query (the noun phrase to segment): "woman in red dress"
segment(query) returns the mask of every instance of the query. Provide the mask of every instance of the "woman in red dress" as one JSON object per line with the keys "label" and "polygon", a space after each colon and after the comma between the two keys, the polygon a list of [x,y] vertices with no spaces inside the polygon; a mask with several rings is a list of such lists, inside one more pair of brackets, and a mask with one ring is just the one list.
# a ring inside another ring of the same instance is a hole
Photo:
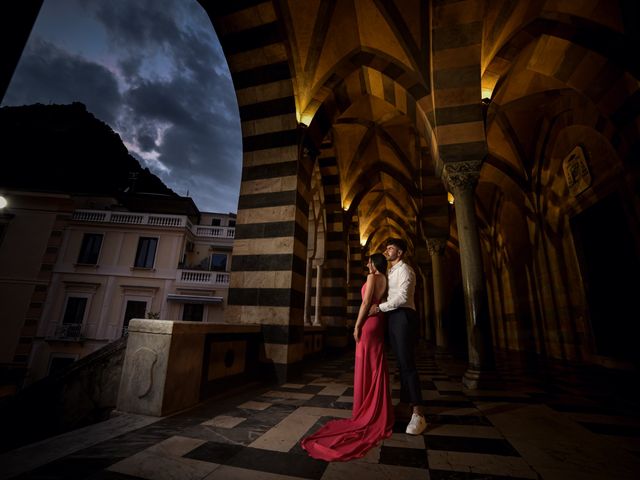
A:
{"label": "woman in red dress", "polygon": [[382,440],[391,436],[394,421],[384,343],[384,319],[382,314],[367,316],[372,304],[378,304],[385,293],[387,286],[386,272],[387,260],[382,254],[376,253],[370,257],[367,265],[369,272],[366,282],[361,291],[362,301],[354,330],[356,345],[353,406],[351,418],[330,421],[317,432],[302,440],[301,445],[313,458],[329,461],[345,461],[362,457]]}

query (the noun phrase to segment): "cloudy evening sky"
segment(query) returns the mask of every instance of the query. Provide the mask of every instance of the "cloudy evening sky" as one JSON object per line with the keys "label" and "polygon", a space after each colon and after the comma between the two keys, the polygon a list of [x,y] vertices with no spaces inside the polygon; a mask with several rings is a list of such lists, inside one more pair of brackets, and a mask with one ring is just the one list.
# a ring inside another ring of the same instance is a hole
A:
{"label": "cloudy evening sky", "polygon": [[226,61],[209,19],[200,5],[194,0],[45,0],[2,104],[13,105],[81,102],[99,119],[110,125],[121,137],[130,152],[178,194],[185,195],[187,191],[201,211],[235,212],[237,207],[242,158],[240,125],[236,100]]}

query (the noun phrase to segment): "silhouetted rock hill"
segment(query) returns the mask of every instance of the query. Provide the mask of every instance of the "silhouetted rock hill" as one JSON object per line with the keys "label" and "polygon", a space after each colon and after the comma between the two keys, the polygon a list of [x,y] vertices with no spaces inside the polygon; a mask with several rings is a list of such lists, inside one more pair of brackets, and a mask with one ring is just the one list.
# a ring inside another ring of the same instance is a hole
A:
{"label": "silhouetted rock hill", "polygon": [[129,154],[120,137],[106,124],[87,111],[84,104],[78,102],[68,105],[47,105],[37,104],[25,106],[0,108],[0,143],[2,150],[2,170],[0,174],[0,187],[44,191],[116,195],[124,191],[130,184],[130,172],[138,173],[134,191],[179,197],[171,189]]}

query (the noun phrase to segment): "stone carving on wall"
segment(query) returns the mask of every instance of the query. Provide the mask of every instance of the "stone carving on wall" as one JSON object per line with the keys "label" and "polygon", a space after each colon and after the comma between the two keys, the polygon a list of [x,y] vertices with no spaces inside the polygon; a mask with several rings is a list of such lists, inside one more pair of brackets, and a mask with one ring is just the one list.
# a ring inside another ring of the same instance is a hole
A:
{"label": "stone carving on wall", "polygon": [[583,148],[580,146],[576,146],[563,161],[563,169],[568,188],[571,195],[575,197],[587,189],[591,184],[592,179],[589,171]]}
{"label": "stone carving on wall", "polygon": [[157,361],[157,353],[153,350],[146,347],[142,347],[134,352],[132,364],[134,365],[135,372],[131,379],[135,379],[135,393],[139,399],[149,394],[153,386],[153,370],[154,366]]}
{"label": "stone carving on wall", "polygon": [[443,255],[446,246],[447,238],[427,238],[427,249],[430,256],[437,255]]}
{"label": "stone carving on wall", "polygon": [[478,160],[479,161],[471,161],[451,162],[444,165],[442,176],[447,187],[451,191],[458,189],[473,189],[477,183],[480,173],[482,162]]}

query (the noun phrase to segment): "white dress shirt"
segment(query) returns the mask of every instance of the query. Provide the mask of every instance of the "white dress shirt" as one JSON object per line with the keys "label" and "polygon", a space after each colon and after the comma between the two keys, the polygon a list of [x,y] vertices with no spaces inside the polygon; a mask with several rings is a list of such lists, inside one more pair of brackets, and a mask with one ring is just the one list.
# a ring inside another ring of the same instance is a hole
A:
{"label": "white dress shirt", "polygon": [[388,290],[387,301],[379,305],[379,310],[383,312],[388,312],[403,307],[410,308],[415,310],[414,295],[416,281],[415,274],[412,268],[401,260],[388,271]]}

